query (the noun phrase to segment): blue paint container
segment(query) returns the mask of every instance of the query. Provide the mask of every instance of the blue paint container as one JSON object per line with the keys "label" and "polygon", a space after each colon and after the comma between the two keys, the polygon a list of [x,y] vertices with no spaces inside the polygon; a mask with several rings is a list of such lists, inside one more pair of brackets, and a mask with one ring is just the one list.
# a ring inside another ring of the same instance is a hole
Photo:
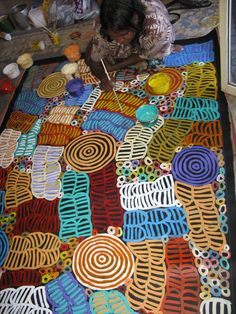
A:
{"label": "blue paint container", "polygon": [[136,117],[138,121],[140,121],[143,126],[148,127],[154,126],[156,122],[158,117],[158,109],[156,106],[152,105],[143,105],[136,110]]}
{"label": "blue paint container", "polygon": [[70,80],[66,85],[65,87],[69,94],[73,97],[79,97],[83,94],[84,90],[84,86],[83,82],[80,78],[77,78]]}

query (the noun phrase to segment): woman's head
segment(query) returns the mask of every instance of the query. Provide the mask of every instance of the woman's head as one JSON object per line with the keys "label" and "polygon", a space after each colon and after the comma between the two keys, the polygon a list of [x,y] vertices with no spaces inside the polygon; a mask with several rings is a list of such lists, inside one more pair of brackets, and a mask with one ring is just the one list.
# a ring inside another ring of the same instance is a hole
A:
{"label": "woman's head", "polygon": [[101,34],[111,40],[114,40],[120,43],[126,44],[130,43],[134,44],[137,43],[138,38],[141,32],[143,31],[145,16],[144,12],[145,8],[140,0],[103,0],[101,5],[100,12]]}

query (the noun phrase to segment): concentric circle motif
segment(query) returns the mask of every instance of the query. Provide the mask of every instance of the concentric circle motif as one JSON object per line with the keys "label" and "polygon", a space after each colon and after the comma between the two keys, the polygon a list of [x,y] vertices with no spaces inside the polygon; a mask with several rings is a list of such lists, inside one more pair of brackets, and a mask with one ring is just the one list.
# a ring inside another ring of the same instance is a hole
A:
{"label": "concentric circle motif", "polygon": [[120,239],[115,236],[106,234],[99,234],[95,236],[92,236],[81,242],[75,251],[73,258],[73,271],[78,281],[85,286],[97,290],[108,290],[116,288],[123,284],[133,274],[134,268],[134,259],[132,253]]}
{"label": "concentric circle motif", "polygon": [[[169,87],[168,91],[164,93],[158,94],[159,93],[154,93],[149,86],[149,80],[151,80],[152,76],[152,74],[146,81],[145,88],[147,93],[151,95],[168,95],[175,91],[182,85],[183,79],[182,75],[181,74],[178,70],[171,68],[164,68],[159,71],[160,72],[166,74],[170,78]],[[157,73],[153,74],[154,75]]]}
{"label": "concentric circle motif", "polygon": [[65,76],[65,75],[60,72],[56,72],[47,76],[40,84],[37,90],[38,97],[39,96],[43,98],[50,98],[61,95],[65,90],[65,85],[66,85],[68,81]]}
{"label": "concentric circle motif", "polygon": [[204,147],[198,146],[194,146],[192,147],[183,149],[178,153],[176,155],[173,160],[171,169],[174,179],[194,186],[199,186],[209,184],[213,182],[217,177],[219,173],[219,169],[218,160],[215,154],[209,149]]}
{"label": "concentric circle motif", "polygon": [[2,266],[6,257],[8,253],[9,245],[8,237],[7,236],[4,232],[0,230],[0,266]]}
{"label": "concentric circle motif", "polygon": [[116,152],[116,142],[112,136],[99,132],[92,133],[86,134],[74,139],[65,147],[64,153],[64,157],[66,161],[71,167],[73,169],[78,172],[83,171],[89,173],[97,171],[101,169],[109,163],[115,158]]}

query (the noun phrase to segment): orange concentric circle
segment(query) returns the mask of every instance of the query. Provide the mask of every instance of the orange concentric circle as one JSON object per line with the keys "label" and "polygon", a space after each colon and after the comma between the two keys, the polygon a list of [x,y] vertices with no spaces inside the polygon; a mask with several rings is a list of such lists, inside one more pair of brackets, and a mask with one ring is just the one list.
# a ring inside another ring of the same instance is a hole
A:
{"label": "orange concentric circle", "polygon": [[134,259],[132,254],[125,244],[120,239],[115,236],[106,234],[101,234],[92,236],[81,242],[76,249],[73,258],[73,271],[78,281],[85,286],[97,290],[108,290],[116,288],[123,284],[133,274],[134,268]]}
{"label": "orange concentric circle", "polygon": [[111,136],[107,134],[99,132],[95,132],[93,133],[85,134],[71,141],[65,148],[64,153],[64,157],[66,161],[74,170],[78,172],[83,171],[89,173],[97,171],[103,168],[115,158],[116,152],[116,143],[115,139]]}

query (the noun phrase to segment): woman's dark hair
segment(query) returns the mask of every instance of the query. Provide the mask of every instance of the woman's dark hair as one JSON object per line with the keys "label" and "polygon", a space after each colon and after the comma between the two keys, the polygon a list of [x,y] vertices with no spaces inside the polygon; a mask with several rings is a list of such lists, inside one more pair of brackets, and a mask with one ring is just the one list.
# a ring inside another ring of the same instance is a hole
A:
{"label": "woman's dark hair", "polygon": [[133,45],[138,45],[138,39],[140,34],[144,31],[145,11],[145,7],[140,0],[103,0],[101,4],[100,11],[101,35],[109,40],[110,40],[106,30],[118,31],[129,30],[135,32],[135,36],[132,42]]}

